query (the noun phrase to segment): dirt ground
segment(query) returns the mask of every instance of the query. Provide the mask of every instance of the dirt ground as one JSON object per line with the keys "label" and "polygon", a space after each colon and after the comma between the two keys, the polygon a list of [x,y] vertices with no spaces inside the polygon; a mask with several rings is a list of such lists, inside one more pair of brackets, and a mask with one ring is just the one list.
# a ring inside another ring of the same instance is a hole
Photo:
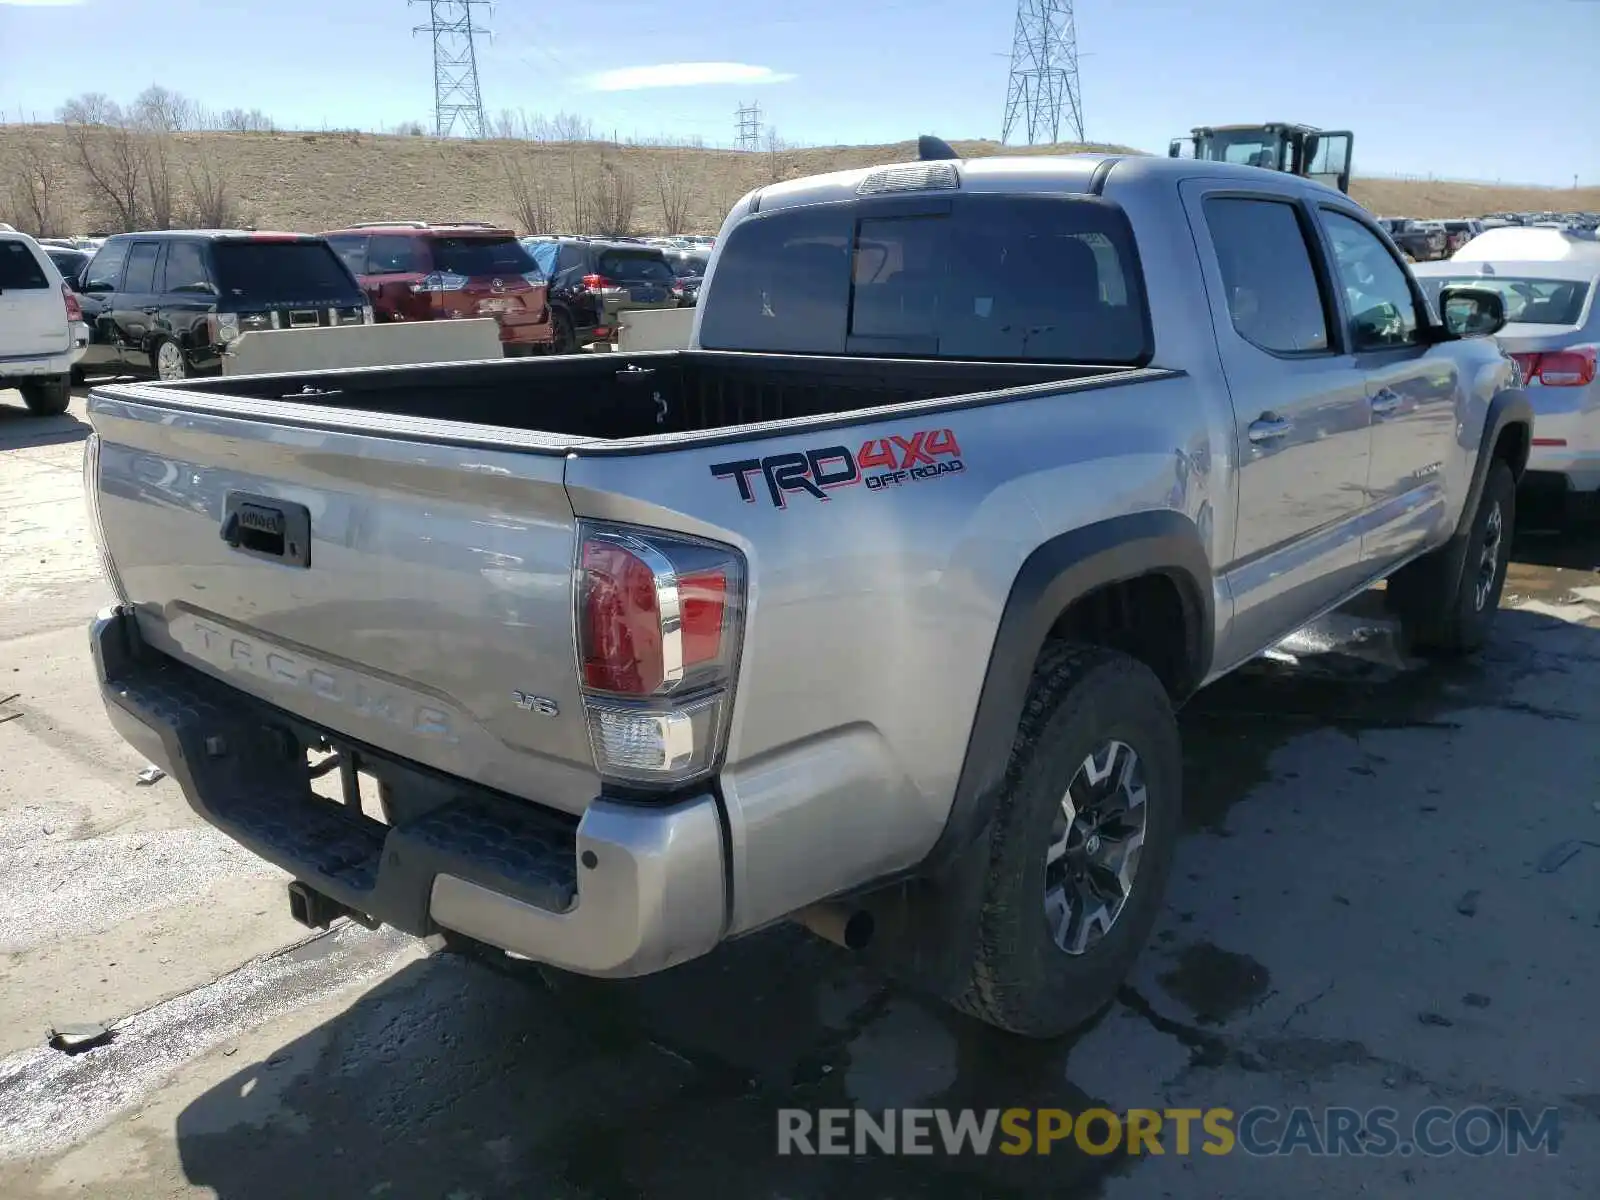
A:
{"label": "dirt ground", "polygon": [[[175,135],[168,151],[176,180],[201,167],[224,183],[250,221],[260,227],[312,232],[380,219],[485,220],[520,227],[507,165],[541,188],[564,231],[573,232],[573,181],[593,179],[603,159],[632,181],[637,207],[633,228],[639,232],[715,232],[729,208],[748,190],[776,179],[916,158],[914,141],[885,146],[829,147],[752,152],[438,139],[365,134],[284,132],[269,134],[196,133]],[[1380,216],[1465,217],[1501,210],[1600,210],[1600,188],[1573,190],[1358,178],[1351,183],[1354,197]],[[61,202],[71,208],[79,199],[64,129],[59,126],[0,126],[0,178],[25,144],[41,147],[58,168]],[[963,155],[1069,153],[1084,148],[1075,144],[1050,147],[1003,147],[994,141],[955,142]],[[662,188],[684,188],[689,199],[687,229],[664,229]],[[87,215],[72,211],[73,230],[88,230]],[[580,181],[576,191],[586,198],[591,187]]]}
{"label": "dirt ground", "polygon": [[[109,730],[92,679],[83,626],[104,598],[81,501],[82,400],[64,418],[28,418],[13,393],[0,393],[0,1088],[0,1194],[11,1200],[50,1197],[684,1198],[727,1197],[1283,1197],[1593,1197],[1600,1172],[1600,1068],[1593,1020],[1600,983],[1600,688],[1600,535],[1522,535],[1496,636],[1479,662],[1440,670],[1400,656],[1389,625],[1358,610],[1335,615],[1201,696],[1184,711],[1189,822],[1156,938],[1116,1002],[1080,1035],[1051,1045],[1011,1040],[882,981],[838,949],[785,928],[753,936],[658,978],[615,985],[546,977],[512,962],[493,966],[350,925],[311,938],[288,918],[282,876],[197,823],[171,781],[139,785],[140,761]],[[1425,1156],[1091,1156],[1063,1144],[1050,1157],[778,1158],[775,1114],[780,1107],[1089,1107],[1390,1106],[1412,1116],[1432,1105],[1559,1110],[1558,1153]],[[110,1022],[112,1041],[71,1057],[45,1045],[52,1025]]]}

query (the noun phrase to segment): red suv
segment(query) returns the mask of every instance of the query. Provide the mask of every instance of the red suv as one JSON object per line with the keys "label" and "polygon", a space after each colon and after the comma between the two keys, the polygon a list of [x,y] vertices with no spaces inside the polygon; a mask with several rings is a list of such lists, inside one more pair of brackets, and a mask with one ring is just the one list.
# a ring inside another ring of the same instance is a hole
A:
{"label": "red suv", "polygon": [[415,220],[360,224],[322,234],[358,278],[380,322],[494,317],[499,323],[502,346],[507,357],[549,352],[552,348],[552,328],[546,285],[537,265],[512,231],[475,223],[431,224]]}

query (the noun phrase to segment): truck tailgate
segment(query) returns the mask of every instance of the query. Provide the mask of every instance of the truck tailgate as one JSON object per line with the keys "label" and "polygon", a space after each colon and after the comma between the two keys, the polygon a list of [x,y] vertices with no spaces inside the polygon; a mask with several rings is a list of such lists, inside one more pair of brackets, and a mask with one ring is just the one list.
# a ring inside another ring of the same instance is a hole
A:
{"label": "truck tailgate", "polygon": [[398,437],[277,425],[223,414],[182,411],[95,395],[89,409],[99,443],[97,493],[105,547],[148,644],[259,698],[344,736],[481,784],[580,813],[599,791],[579,697],[573,633],[572,571],[576,523],[563,483],[563,456],[413,442]]}

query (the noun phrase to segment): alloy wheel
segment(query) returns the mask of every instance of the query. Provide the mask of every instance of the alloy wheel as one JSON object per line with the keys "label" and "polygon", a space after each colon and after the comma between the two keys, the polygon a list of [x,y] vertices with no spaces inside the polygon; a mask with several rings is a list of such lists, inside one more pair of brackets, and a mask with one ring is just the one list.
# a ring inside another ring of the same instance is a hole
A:
{"label": "alloy wheel", "polygon": [[1146,788],[1140,756],[1124,741],[1107,740],[1085,757],[1072,778],[1054,819],[1046,860],[1044,908],[1048,927],[1057,946],[1070,955],[1083,955],[1104,938],[1124,911],[1132,893],[1146,833]]}

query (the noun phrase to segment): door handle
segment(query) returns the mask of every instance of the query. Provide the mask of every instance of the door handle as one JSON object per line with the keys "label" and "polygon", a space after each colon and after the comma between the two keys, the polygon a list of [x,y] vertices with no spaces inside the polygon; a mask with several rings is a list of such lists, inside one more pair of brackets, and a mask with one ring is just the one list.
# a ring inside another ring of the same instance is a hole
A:
{"label": "door handle", "polygon": [[1371,408],[1374,414],[1380,416],[1386,416],[1393,413],[1401,406],[1402,400],[1401,396],[1389,388],[1385,387],[1376,392],[1371,399]]}
{"label": "door handle", "polygon": [[1258,445],[1275,441],[1286,437],[1291,429],[1291,422],[1269,414],[1264,414],[1247,428],[1250,443]]}

